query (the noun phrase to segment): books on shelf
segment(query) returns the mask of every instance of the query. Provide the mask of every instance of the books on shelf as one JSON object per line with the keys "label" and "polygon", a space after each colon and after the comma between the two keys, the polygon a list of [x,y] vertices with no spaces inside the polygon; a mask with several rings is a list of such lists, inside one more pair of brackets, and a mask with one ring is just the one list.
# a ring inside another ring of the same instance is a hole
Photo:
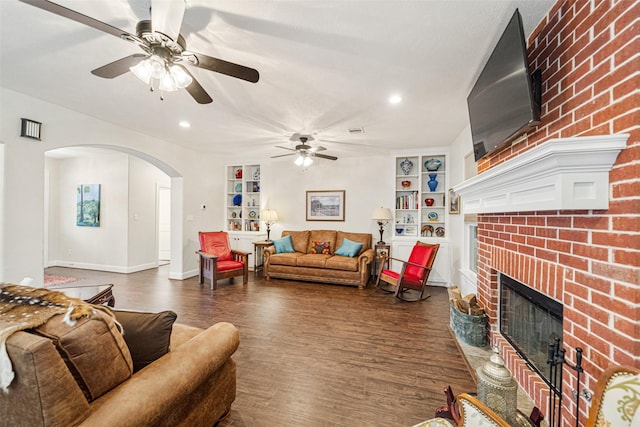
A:
{"label": "books on shelf", "polygon": [[418,191],[414,191],[409,194],[400,195],[396,197],[396,209],[419,209],[419,195]]}

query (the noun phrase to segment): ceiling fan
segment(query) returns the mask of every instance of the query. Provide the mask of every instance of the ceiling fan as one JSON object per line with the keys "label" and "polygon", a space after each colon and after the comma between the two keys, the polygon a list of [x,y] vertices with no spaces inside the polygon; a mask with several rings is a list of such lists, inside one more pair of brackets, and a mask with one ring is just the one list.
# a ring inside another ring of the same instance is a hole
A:
{"label": "ceiling fan", "polygon": [[127,56],[91,71],[94,75],[110,79],[131,71],[153,89],[154,79],[158,81],[158,89],[162,92],[184,88],[200,104],[211,103],[212,99],[183,64],[185,64],[220,73],[250,82],[255,83],[259,80],[259,73],[255,69],[187,50],[185,40],[179,33],[185,10],[185,0],[151,0],[151,19],[138,22],[135,35],[60,5],[47,0],[20,0],[20,1],[80,23],[138,45],[145,53]]}
{"label": "ceiling fan", "polygon": [[323,151],[327,148],[320,146],[315,146],[313,147],[306,143],[315,139],[310,135],[303,135],[295,133],[289,140],[301,142],[300,144],[296,145],[294,149],[282,146],[275,146],[278,148],[284,149],[293,152],[291,153],[273,156],[270,158],[275,158],[296,155],[298,156],[294,162],[296,165],[305,167],[310,166],[313,162],[312,157],[316,157],[331,160],[337,160],[337,157],[318,153],[318,151]]}

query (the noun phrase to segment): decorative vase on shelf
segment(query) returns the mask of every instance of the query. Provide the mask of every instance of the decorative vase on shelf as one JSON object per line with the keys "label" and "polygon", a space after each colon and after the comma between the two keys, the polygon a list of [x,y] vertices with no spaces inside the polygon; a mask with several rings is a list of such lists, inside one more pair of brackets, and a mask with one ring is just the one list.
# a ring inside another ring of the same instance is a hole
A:
{"label": "decorative vase on shelf", "polygon": [[401,162],[400,163],[400,167],[402,171],[405,175],[408,175],[413,167],[413,162],[407,158],[406,158]]}
{"label": "decorative vase on shelf", "polygon": [[440,160],[436,159],[431,159],[424,162],[424,165],[427,171],[437,171],[443,163]]}
{"label": "decorative vase on shelf", "polygon": [[430,178],[427,184],[431,192],[435,191],[438,185],[438,182],[436,178],[438,174],[432,173],[430,174],[429,175],[429,179]]}

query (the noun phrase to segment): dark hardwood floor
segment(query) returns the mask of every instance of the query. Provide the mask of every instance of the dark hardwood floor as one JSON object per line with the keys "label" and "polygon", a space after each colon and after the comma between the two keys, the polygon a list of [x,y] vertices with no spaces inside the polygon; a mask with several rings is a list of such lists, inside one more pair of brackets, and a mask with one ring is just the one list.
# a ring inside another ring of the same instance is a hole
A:
{"label": "dark hardwood floor", "polygon": [[234,356],[238,366],[237,397],[230,414],[220,425],[224,427],[271,426],[409,426],[432,417],[436,408],[444,403],[443,387],[450,384],[455,392],[476,392],[476,386],[466,363],[448,329],[449,309],[446,288],[430,287],[431,298],[417,303],[402,302],[379,290],[279,280],[266,281],[250,272],[250,282],[244,287],[238,277],[234,284],[223,280],[216,291],[197,283],[197,277],[182,281],[168,279],[168,265],[129,275],[57,267],[46,269],[47,273],[78,277],[86,281],[113,283],[116,307],[149,311],[172,310],[178,314],[178,322],[205,328],[216,322],[229,321],[239,328],[241,339],[240,347]]}

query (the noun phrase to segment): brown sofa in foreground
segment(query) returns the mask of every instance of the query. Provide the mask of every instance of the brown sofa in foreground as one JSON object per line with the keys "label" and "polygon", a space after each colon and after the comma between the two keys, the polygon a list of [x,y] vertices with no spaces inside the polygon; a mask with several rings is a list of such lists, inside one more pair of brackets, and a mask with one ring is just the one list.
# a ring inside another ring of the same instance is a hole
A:
{"label": "brown sofa in foreground", "polygon": [[[61,322],[61,315],[54,316],[44,325],[46,330],[42,333],[23,332],[16,332],[6,341],[15,376],[6,393],[0,392],[0,426],[136,426],[212,426],[228,413],[236,395],[236,366],[231,356],[239,345],[238,329],[228,323],[218,323],[205,330],[175,323],[170,333],[170,351],[134,373],[131,355],[135,351],[122,343],[122,334],[118,337],[110,317],[99,313],[78,321],[77,326],[69,327]],[[56,349],[55,342],[62,342],[66,350]],[[72,359],[71,365],[62,358]],[[57,335],[53,339],[48,334]]]}
{"label": "brown sofa in foreground", "polygon": [[[332,230],[307,230],[303,231],[283,231],[282,237],[291,236],[294,252],[282,253],[276,253],[276,248],[272,246],[265,249],[264,254],[264,275],[267,280],[274,278],[288,279],[357,286],[361,289],[367,285],[370,276],[369,265],[373,259],[372,238],[371,234],[365,233],[354,233]],[[340,248],[345,238],[353,242],[361,243],[362,247],[354,257],[335,255],[336,250]],[[314,248],[320,242],[329,243],[329,254],[314,253]]]}

